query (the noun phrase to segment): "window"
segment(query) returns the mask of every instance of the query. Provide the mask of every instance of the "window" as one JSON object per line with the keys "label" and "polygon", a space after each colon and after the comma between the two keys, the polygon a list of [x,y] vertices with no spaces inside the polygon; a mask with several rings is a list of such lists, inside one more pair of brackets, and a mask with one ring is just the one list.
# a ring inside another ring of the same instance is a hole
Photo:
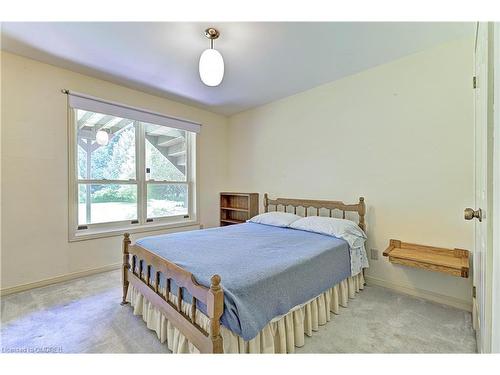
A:
{"label": "window", "polygon": [[[162,117],[147,116],[147,119],[159,120],[154,122],[141,121],[145,116],[143,110],[124,111],[122,106],[97,101],[89,106],[86,97],[82,104],[80,95],[72,102],[70,93],[71,119],[70,146],[70,229],[70,239],[88,238],[126,230],[148,230],[152,227],[183,225],[193,224],[196,220],[195,197],[194,161],[195,139],[196,133],[189,122],[184,127],[181,120]],[[128,116],[119,117],[125,111]]]}

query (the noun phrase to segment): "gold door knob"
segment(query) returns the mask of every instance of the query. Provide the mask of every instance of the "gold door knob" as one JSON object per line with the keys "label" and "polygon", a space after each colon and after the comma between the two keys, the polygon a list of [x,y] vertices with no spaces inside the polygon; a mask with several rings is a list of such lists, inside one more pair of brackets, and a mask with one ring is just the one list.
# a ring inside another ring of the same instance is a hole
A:
{"label": "gold door knob", "polygon": [[466,208],[464,211],[464,216],[465,220],[471,220],[475,218],[478,219],[481,223],[482,219],[482,211],[481,209],[475,210],[471,208]]}

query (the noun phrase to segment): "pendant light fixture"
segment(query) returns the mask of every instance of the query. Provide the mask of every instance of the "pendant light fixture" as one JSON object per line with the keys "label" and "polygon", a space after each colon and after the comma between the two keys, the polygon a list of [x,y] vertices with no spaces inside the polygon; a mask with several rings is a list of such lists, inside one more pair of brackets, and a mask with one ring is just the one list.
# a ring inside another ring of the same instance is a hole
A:
{"label": "pendant light fixture", "polygon": [[199,64],[199,71],[200,77],[203,83],[208,86],[218,86],[222,81],[224,74],[224,61],[222,55],[214,47],[214,40],[218,38],[220,34],[216,29],[212,28],[205,29],[205,35],[210,41],[210,48],[203,51],[200,57]]}
{"label": "pendant light fixture", "polygon": [[98,130],[96,133],[96,143],[102,146],[106,146],[108,144],[109,140],[109,136],[107,132],[103,130]]}

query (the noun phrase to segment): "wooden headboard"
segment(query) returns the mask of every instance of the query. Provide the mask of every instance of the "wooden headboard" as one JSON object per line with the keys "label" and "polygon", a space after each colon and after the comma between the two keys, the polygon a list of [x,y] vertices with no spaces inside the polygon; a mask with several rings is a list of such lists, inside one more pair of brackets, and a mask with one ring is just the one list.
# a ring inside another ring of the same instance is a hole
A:
{"label": "wooden headboard", "polygon": [[354,204],[346,204],[341,201],[315,200],[281,198],[273,199],[269,199],[267,192],[264,195],[264,206],[265,212],[269,212],[269,206],[274,206],[277,212],[279,206],[283,206],[283,212],[287,212],[288,207],[293,207],[293,213],[297,215],[297,208],[303,207],[304,216],[308,216],[308,210],[312,208],[316,209],[315,216],[320,216],[320,210],[324,209],[329,210],[329,217],[333,217],[333,210],[337,210],[342,211],[342,218],[346,218],[346,212],[357,212],[359,217],[358,225],[362,230],[366,230],[365,218],[366,208],[364,197],[360,197],[358,203]]}

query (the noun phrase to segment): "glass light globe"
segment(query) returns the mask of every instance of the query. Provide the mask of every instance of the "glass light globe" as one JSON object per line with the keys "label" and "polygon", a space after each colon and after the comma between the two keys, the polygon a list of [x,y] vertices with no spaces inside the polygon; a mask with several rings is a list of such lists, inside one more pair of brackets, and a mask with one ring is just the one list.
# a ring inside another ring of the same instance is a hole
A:
{"label": "glass light globe", "polygon": [[109,140],[109,136],[107,132],[102,130],[98,130],[96,134],[96,143],[102,146],[106,146],[108,144]]}
{"label": "glass light globe", "polygon": [[208,86],[218,86],[222,81],[224,74],[224,61],[222,56],[218,50],[212,49],[206,49],[201,55],[199,63],[199,69],[200,77],[203,83]]}

